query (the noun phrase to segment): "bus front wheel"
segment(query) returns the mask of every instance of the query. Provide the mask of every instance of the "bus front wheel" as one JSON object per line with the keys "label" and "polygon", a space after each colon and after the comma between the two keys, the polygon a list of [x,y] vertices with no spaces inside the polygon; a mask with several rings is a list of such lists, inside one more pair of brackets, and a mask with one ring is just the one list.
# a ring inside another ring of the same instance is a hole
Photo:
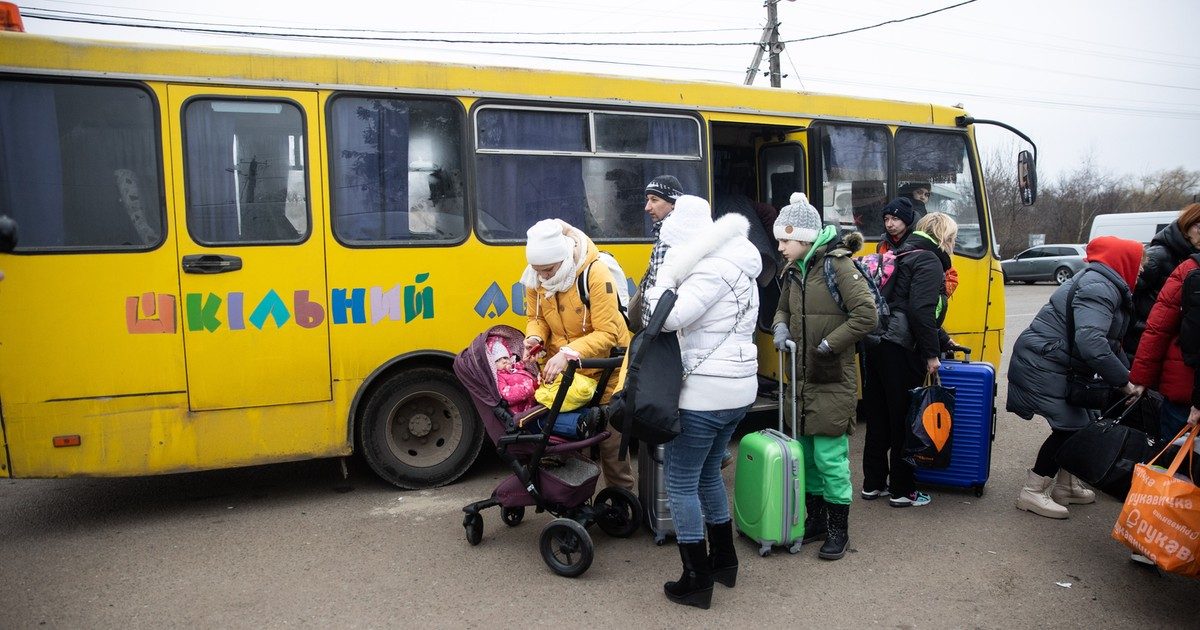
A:
{"label": "bus front wheel", "polygon": [[433,367],[409,370],[390,376],[373,391],[365,409],[359,429],[359,441],[365,459],[374,472],[390,483],[405,489],[425,489],[450,483],[465,473],[480,452],[484,433],[469,401],[450,372]]}

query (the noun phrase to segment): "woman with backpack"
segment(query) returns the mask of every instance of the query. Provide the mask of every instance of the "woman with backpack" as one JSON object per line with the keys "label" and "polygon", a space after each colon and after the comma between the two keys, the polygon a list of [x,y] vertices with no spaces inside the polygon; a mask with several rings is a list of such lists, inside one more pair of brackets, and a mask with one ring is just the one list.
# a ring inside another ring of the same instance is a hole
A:
{"label": "woman with backpack", "polygon": [[948,215],[934,212],[918,219],[913,233],[896,252],[895,269],[882,290],[890,309],[887,325],[880,342],[867,351],[863,397],[867,428],[863,459],[864,481],[860,497],[868,501],[887,496],[891,507],[925,506],[931,501],[927,494],[916,490],[913,465],[905,461],[905,443],[909,432],[907,418],[910,401],[909,390],[921,385],[928,374],[935,374],[940,364],[939,356],[953,345],[941,327],[947,311],[946,271],[951,267],[951,256],[958,229],[956,224]]}
{"label": "woman with backpack", "polygon": [[[544,350],[548,358],[541,374],[542,383],[552,383],[566,369],[568,361],[583,358],[608,358],[615,347],[629,347],[630,334],[621,312],[613,276],[605,264],[596,264],[600,255],[594,243],[581,231],[558,219],[547,219],[537,223],[527,231],[526,257],[529,264],[521,277],[525,287],[526,329],[525,349],[527,358],[536,347]],[[634,491],[634,478],[630,464],[618,458],[620,439],[616,433],[600,444],[601,465],[606,483]],[[600,402],[605,405],[611,398],[620,375],[613,374]],[[578,285],[585,272],[589,299],[585,301]],[[599,379],[601,370],[580,370],[580,374]]]}
{"label": "woman with backpack", "polygon": [[795,193],[774,224],[774,234],[786,263],[778,308],[773,319],[774,344],[782,352],[788,340],[795,339],[800,367],[797,372],[797,431],[802,447],[805,468],[806,518],[802,543],[826,539],[818,554],[821,559],[836,560],[843,557],[848,543],[848,514],[852,497],[849,454],[849,434],[853,432],[858,385],[855,345],[877,326],[876,301],[865,278],[851,257],[863,245],[862,235],[856,231],[839,239],[834,226],[823,227],[818,213],[802,193]]}
{"label": "woman with backpack", "polygon": [[761,256],[748,239],[749,222],[739,214],[728,214],[713,222],[707,200],[685,194],[677,198],[673,212],[663,220],[659,237],[670,247],[652,285],[645,296],[652,311],[667,290],[675,291],[676,301],[662,329],[677,332],[684,374],[679,401],[680,434],[664,446],[664,469],[667,492],[683,568],[680,579],[663,584],[666,596],[673,602],[707,609],[710,605],[714,580],[733,588],[738,568],[729,503],[721,473],[721,459],[734,431],[757,396],[757,349],[753,341],[759,307],[756,278],[761,270]]}
{"label": "woman with backpack", "polygon": [[1064,519],[1069,517],[1067,505],[1093,503],[1096,495],[1058,465],[1055,456],[1065,440],[1092,421],[1095,411],[1084,406],[1083,388],[1076,386],[1097,374],[1110,387],[1128,395],[1140,391],[1130,380],[1127,358],[1120,344],[1132,317],[1131,287],[1135,284],[1143,252],[1140,242],[1102,235],[1087,244],[1086,267],[1058,288],[1016,340],[1010,364],[1006,409],[1027,420],[1038,414],[1046,419],[1052,430],[1039,450],[1016,501],[1016,508],[1050,518]]}

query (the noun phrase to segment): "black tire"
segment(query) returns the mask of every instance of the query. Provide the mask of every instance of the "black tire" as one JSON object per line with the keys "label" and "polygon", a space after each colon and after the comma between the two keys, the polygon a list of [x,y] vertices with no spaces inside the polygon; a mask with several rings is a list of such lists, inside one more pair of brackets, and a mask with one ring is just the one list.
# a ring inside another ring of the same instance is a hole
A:
{"label": "black tire", "polygon": [[525,515],[525,509],[523,505],[511,508],[502,508],[501,512],[502,520],[508,527],[515,527],[521,523]]}
{"label": "black tire", "polygon": [[984,486],[980,485],[973,488],[974,494],[976,498],[982,497],[984,490]]}
{"label": "black tire", "polygon": [[624,488],[612,486],[602,489],[595,499],[594,506],[597,510],[596,521],[602,531],[610,536],[618,538],[627,538],[634,534],[642,521],[642,510],[636,495]]}
{"label": "black tire", "polygon": [[419,368],[404,371],[388,377],[373,390],[363,412],[359,426],[359,442],[364,458],[373,471],[389,483],[404,489],[425,489],[448,484],[466,472],[479,454],[484,439],[484,429],[468,399],[451,373],[437,368]]}
{"label": "black tire", "polygon": [[483,521],[481,514],[474,514],[467,514],[464,519],[463,525],[465,530],[466,540],[471,546],[475,546],[479,545],[482,539]]}
{"label": "black tire", "polygon": [[545,526],[540,536],[539,547],[543,560],[554,573],[564,577],[576,577],[584,573],[590,566],[594,558],[594,547],[591,539],[584,527],[571,519],[557,518]]}
{"label": "black tire", "polygon": [[1064,266],[1056,269],[1054,276],[1054,280],[1058,285],[1062,285],[1066,280],[1071,278],[1074,275],[1070,268]]}

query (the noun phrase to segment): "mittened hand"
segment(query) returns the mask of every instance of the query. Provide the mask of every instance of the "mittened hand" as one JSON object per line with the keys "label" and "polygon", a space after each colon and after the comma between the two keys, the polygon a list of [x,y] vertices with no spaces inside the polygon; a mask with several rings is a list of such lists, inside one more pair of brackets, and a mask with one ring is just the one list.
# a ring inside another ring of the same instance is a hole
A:
{"label": "mittened hand", "polygon": [[829,356],[834,354],[833,350],[826,339],[822,339],[822,340],[816,349],[817,354],[825,356]]}
{"label": "mittened hand", "polygon": [[773,337],[774,347],[780,350],[785,349],[789,336],[789,331],[787,325],[783,323],[776,323],[773,327]]}

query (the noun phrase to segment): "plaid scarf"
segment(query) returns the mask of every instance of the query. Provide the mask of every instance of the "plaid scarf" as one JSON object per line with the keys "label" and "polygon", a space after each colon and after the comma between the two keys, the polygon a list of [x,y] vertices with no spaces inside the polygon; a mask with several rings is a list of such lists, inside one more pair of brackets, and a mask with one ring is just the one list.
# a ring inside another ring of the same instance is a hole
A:
{"label": "plaid scarf", "polygon": [[649,305],[645,300],[646,291],[655,284],[657,273],[663,262],[670,246],[662,241],[659,234],[662,226],[662,220],[654,224],[652,231],[655,237],[655,242],[651,254],[649,264],[641,283],[639,289],[643,301],[642,316],[642,328],[648,326],[651,313]]}

